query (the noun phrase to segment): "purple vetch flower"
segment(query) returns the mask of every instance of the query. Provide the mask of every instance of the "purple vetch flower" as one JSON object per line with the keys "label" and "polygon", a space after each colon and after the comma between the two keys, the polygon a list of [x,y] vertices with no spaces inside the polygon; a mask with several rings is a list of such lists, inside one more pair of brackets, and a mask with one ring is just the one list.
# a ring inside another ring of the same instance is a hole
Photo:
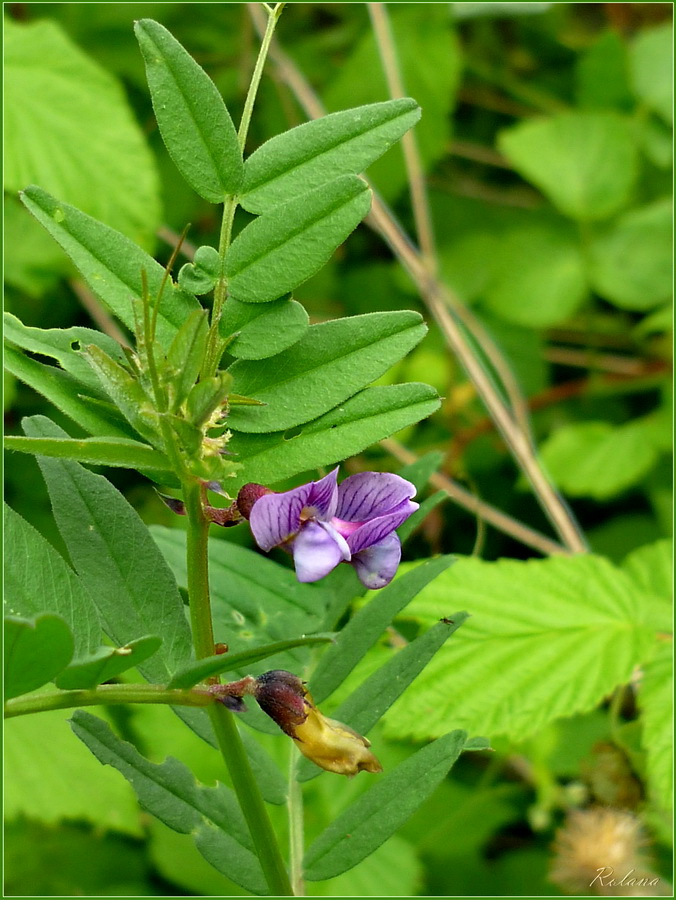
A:
{"label": "purple vetch flower", "polygon": [[283,493],[266,493],[256,499],[250,510],[249,519],[252,531],[258,545],[267,552],[277,545],[292,553],[299,582],[311,582],[321,579],[341,562],[350,562],[361,581],[368,589],[382,588],[394,578],[401,556],[401,545],[395,531],[419,506],[411,500],[417,490],[413,484],[394,474],[366,472],[351,476],[337,485],[337,468],[326,477]]}

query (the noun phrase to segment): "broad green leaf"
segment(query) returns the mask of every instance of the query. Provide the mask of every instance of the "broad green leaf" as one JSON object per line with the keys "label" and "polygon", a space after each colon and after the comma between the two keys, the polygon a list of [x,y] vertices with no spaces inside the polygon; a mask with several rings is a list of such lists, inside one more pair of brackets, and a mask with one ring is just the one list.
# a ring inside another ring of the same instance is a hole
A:
{"label": "broad green leaf", "polygon": [[282,352],[298,342],[308,329],[309,317],[303,306],[295,300],[285,298],[263,305],[241,303],[233,298],[228,298],[219,326],[222,337],[238,334],[227,348],[227,352],[239,359],[264,359]]}
{"label": "broad green leaf", "polygon": [[565,425],[555,431],[541,446],[542,461],[554,480],[564,492],[572,496],[591,496],[598,500],[605,500],[618,494],[642,480],[658,459],[658,449],[650,439],[649,427],[644,420],[638,419],[617,427],[606,422],[579,422]]}
{"label": "broad green leaf", "polygon": [[418,510],[397,529],[397,533],[402,543],[404,543],[422,523],[430,512],[446,500],[449,496],[444,490],[440,490],[431,496],[422,501]]}
{"label": "broad green leaf", "polygon": [[[387,662],[377,669],[330,714],[337,720],[345,723],[360,734],[367,734],[425,667],[450,636],[467,620],[467,613],[460,612],[439,621],[423,634],[390,657]],[[322,773],[320,769],[305,758],[298,766],[298,780],[306,781]]]}
{"label": "broad green leaf", "polygon": [[672,202],[670,198],[655,202],[649,206],[632,210],[592,243],[590,255],[590,278],[595,291],[608,301],[623,309],[642,311],[651,309],[668,301],[673,291],[672,254],[673,247],[672,224]]}
{"label": "broad green leaf", "polygon": [[[85,469],[77,463],[41,457],[38,461],[46,481],[56,521],[77,572],[96,605],[106,632],[116,645],[121,646],[144,635],[155,634],[162,638],[163,644],[159,652],[138,667],[145,677],[154,682],[166,682],[177,666],[187,661],[191,654],[190,632],[185,616],[182,599],[169,569],[138,514],[108,480]],[[59,437],[64,433],[46,418],[37,416],[24,420],[24,428],[30,437]]]}
{"label": "broad green leaf", "polygon": [[98,436],[127,438],[128,434],[124,429],[129,426],[122,419],[117,423],[103,412],[99,412],[99,408],[91,403],[91,398],[87,396],[87,389],[70,375],[53,366],[43,364],[29,357],[9,345],[4,347],[4,360],[6,370],[49,400],[55,407],[68,416],[84,430]]}
{"label": "broad green leaf", "polygon": [[154,245],[154,233],[161,220],[158,178],[153,157],[146,140],[133,114],[122,86],[108,71],[80,50],[54,21],[46,19],[19,24],[8,17],[5,22],[5,84],[4,107],[6,134],[4,165],[5,190],[16,192],[35,182],[149,249]]}
{"label": "broad green leaf", "polygon": [[673,804],[673,641],[663,641],[655,655],[644,667],[638,693],[638,702],[642,715],[642,743],[647,753],[647,763],[648,785],[651,796],[665,809],[671,809]]}
{"label": "broad green leaf", "polygon": [[69,627],[63,618],[51,613],[41,613],[32,620],[7,615],[4,620],[4,690],[6,699],[11,699],[34,690],[53,680],[54,676],[64,669],[72,659],[74,646],[73,636]]}
{"label": "broad green leaf", "polygon": [[245,209],[257,214],[269,212],[275,206],[286,202],[341,175],[362,173],[369,165],[382,155],[419,120],[421,111],[415,100],[408,97],[364,106],[331,114],[296,127],[273,138],[260,147],[246,160],[241,202]]}
{"label": "broad green leaf", "polygon": [[571,112],[552,117],[525,121],[500,134],[498,144],[500,149],[524,178],[536,185],[561,212],[570,217],[581,221],[607,218],[621,209],[628,202],[637,174],[636,150],[629,123],[618,115],[604,112]]}
{"label": "broad green leaf", "polygon": [[[334,877],[356,865],[383,843],[401,826],[438,786],[456,761],[467,743],[467,733],[457,730],[422,748],[395,769],[385,775],[336,819],[313,843],[306,852],[304,861],[305,877],[312,881]],[[479,750],[482,745],[474,743]]]}
{"label": "broad green leaf", "polygon": [[381,591],[373,592],[370,601],[356,613],[338,634],[332,646],[325,650],[311,675],[309,687],[316,702],[320,703],[338,687],[390,624],[395,616],[406,606],[417,593],[453,562],[453,557],[445,556],[428,562],[397,579]]}
{"label": "broad green leaf", "polygon": [[207,74],[173,36],[159,23],[150,19],[143,19],[135,23],[135,32],[145,61],[147,77],[155,113],[162,137],[171,157],[184,178],[199,195],[213,203],[222,203],[226,194],[234,194],[239,188],[242,178],[242,159],[240,145],[232,120],[216,87]]}
{"label": "broad green leaf", "polygon": [[584,261],[578,240],[568,228],[556,223],[541,222],[537,225],[512,228],[496,246],[493,256],[493,274],[485,291],[486,305],[500,318],[528,328],[546,328],[565,322],[578,310],[588,295],[588,290]]}
{"label": "broad green leaf", "polygon": [[283,433],[264,435],[233,434],[229,448],[243,464],[243,468],[237,475],[232,488],[251,481],[266,484],[272,484],[309,469],[332,464],[360,452],[372,444],[430,415],[438,409],[440,400],[434,388],[421,384],[369,387],[325,415],[303,427],[299,434],[287,436]]}
{"label": "broad green leaf", "polygon": [[[154,304],[164,276],[164,268],[137,245],[122,234],[68,204],[57,200],[40,187],[30,186],[21,193],[21,199],[26,207],[61,246],[76,266],[91,289],[107,307],[133,332],[135,325],[131,300],[142,297],[142,270],[146,273],[150,298]],[[157,338],[166,348],[189,313],[199,305],[194,297],[179,290],[169,278],[162,295],[157,324]]]}
{"label": "broad green leaf", "polygon": [[634,667],[646,659],[654,643],[654,631],[646,622],[645,600],[633,579],[601,557],[583,555],[540,560],[487,562],[471,558],[461,559],[416,596],[403,615],[424,623],[434,621],[451,606],[465,606],[471,616],[447,648],[442,648],[416,681],[416,691],[405,693],[384,717],[387,735],[423,739],[443,734],[450,720],[467,729],[479,727],[489,738],[500,733],[520,742],[556,719],[588,711],[620,685],[630,681]]}
{"label": "broad green leaf", "polygon": [[327,412],[379,377],[421,340],[427,330],[419,314],[411,311],[374,313],[341,319],[310,326],[303,338],[291,348],[266,362],[238,360],[228,369],[233,378],[232,391],[265,402],[267,407],[244,407],[231,410],[227,426],[239,432],[273,432],[305,423]]}
{"label": "broad green leaf", "polygon": [[642,546],[630,553],[622,562],[622,568],[636,583],[641,591],[654,596],[663,609],[657,629],[668,632],[673,629],[672,613],[673,593],[673,541],[668,538]]}
{"label": "broad green leaf", "polygon": [[264,645],[258,648],[233,654],[229,653],[208,657],[182,667],[173,675],[168,687],[173,688],[189,688],[200,682],[204,681],[210,676],[245,668],[254,663],[297,647],[313,645],[323,643],[330,643],[334,640],[332,635],[311,635]]}
{"label": "broad green leaf", "polygon": [[15,316],[6,312],[4,316],[4,339],[24,350],[56,359],[64,370],[95,392],[101,392],[100,383],[94,374],[81,351],[87,345],[95,344],[120,364],[126,359],[118,343],[107,335],[89,328],[75,327],[64,329],[44,329],[26,326]]}
{"label": "broad green leaf", "polygon": [[123,648],[101,647],[95,652],[84,657],[76,657],[66,669],[59,674],[55,680],[56,686],[63,690],[86,689],[95,687],[142,663],[156,652],[161,644],[161,639],[153,636],[147,636],[131,642]]}
{"label": "broad green leaf", "polygon": [[[117,772],[101,766],[88,750],[72,733],[68,725],[72,709],[43,711],[38,715],[27,715],[6,720],[4,727],[4,766],[7,777],[4,788],[5,817],[9,821],[24,818],[54,826],[61,825],[64,819],[92,823],[96,828],[109,829],[142,838],[145,833],[140,821],[138,805],[132,789]],[[106,716],[106,711],[102,708],[100,714]]]}
{"label": "broad green leaf", "polygon": [[221,784],[214,788],[208,788],[198,785],[189,769],[177,760],[169,757],[160,765],[150,763],[130,743],[120,740],[104,721],[81,710],[76,710],[71,720],[73,731],[86,745],[102,764],[114,766],[131,782],[142,806],[170,827],[181,833],[196,833],[209,822],[221,831],[220,843],[229,877],[254,893],[265,893],[265,880],[254,852],[250,835],[234,795],[228,788]]}
{"label": "broad green leaf", "polygon": [[78,578],[62,557],[42,535],[10,507],[5,505],[4,527],[5,531],[5,612],[29,619],[40,613],[56,613],[67,623],[74,637],[74,653],[77,658],[92,651],[100,644],[101,628],[94,603]]}
{"label": "broad green leaf", "polygon": [[345,175],[273,209],[245,227],[233,242],[226,257],[226,271],[229,293],[242,302],[259,303],[275,300],[304,282],[320,269],[365,216],[370,208],[371,193],[366,184],[357,176]]}
{"label": "broad green leaf", "polygon": [[[445,157],[450,137],[453,108],[462,68],[462,55],[449,8],[441,4],[422,4],[406,3],[387,6],[398,61],[406,94],[416,99],[424,113],[414,132],[425,171],[431,171],[437,161]],[[381,101],[390,93],[373,30],[365,17],[357,40],[351,41],[350,54],[342,60],[323,93],[323,100],[330,111]],[[401,147],[396,146],[370,166],[368,175],[378,190],[388,201],[393,201],[408,183]],[[315,46],[315,66],[324,66],[325,49]]]}
{"label": "broad green leaf", "polygon": [[19,436],[6,436],[5,441],[6,449],[43,456],[75,460],[88,464],[171,472],[171,466],[166,456],[160,452],[145,444],[125,438],[109,438],[93,437],[82,439],[76,439],[64,437],[36,438]]}
{"label": "broad green leaf", "polygon": [[669,124],[673,125],[673,27],[671,23],[666,23],[657,27],[643,31],[636,37],[630,50],[630,68],[632,85],[635,93],[648,107],[656,112]]}
{"label": "broad green leaf", "polygon": [[579,106],[586,109],[605,109],[612,108],[628,111],[633,107],[633,101],[629,85],[629,74],[627,42],[619,32],[611,27],[599,34],[592,45],[579,55],[575,66],[576,94]]}
{"label": "broad green leaf", "polygon": [[324,882],[310,882],[307,894],[332,897],[374,897],[415,896],[424,882],[425,869],[414,844],[394,834],[387,842],[378,848],[353,868],[334,879]]}

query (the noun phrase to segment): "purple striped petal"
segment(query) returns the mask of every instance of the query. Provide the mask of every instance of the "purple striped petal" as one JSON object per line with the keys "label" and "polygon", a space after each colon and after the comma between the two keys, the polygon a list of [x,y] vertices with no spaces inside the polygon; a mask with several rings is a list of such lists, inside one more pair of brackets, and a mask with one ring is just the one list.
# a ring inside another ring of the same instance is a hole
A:
{"label": "purple striped petal", "polygon": [[348,477],[338,486],[338,505],[335,514],[338,518],[351,522],[363,522],[388,513],[399,507],[402,502],[415,496],[416,490],[415,486],[399,476],[389,473],[364,472]]}
{"label": "purple striped petal", "polygon": [[351,552],[355,554],[378,543],[387,537],[413,513],[420,505],[405,498],[400,505],[387,514],[372,519],[366,522],[346,537],[347,543]]}
{"label": "purple striped petal", "polygon": [[319,481],[311,483],[310,488],[310,494],[307,501],[307,505],[309,508],[310,515],[323,520],[328,520],[335,515],[338,500],[337,487],[338,466],[333,471]]}
{"label": "purple striped petal", "polygon": [[361,582],[368,588],[373,590],[382,588],[389,584],[396,573],[401,557],[401,545],[397,534],[391,534],[383,540],[361,551],[352,557],[351,564],[354,568]]}
{"label": "purple striped petal", "polygon": [[350,554],[345,541],[330,528],[326,528],[324,523],[307,521],[303,525],[293,543],[293,552],[296,575],[300,582],[313,582],[322,578],[335,568],[344,559],[350,560]]}
{"label": "purple striped petal", "polygon": [[297,533],[301,524],[301,512],[306,505],[312,485],[306,484],[285,493],[272,493],[262,496],[255,502],[250,514],[250,526],[256,542],[263,550],[268,551],[274,547],[282,544]]}

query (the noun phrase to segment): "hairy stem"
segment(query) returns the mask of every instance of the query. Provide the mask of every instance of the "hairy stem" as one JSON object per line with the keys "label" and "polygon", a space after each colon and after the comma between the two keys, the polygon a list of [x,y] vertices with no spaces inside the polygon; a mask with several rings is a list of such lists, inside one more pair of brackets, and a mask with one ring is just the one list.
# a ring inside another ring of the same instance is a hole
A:
{"label": "hairy stem", "polygon": [[47,692],[40,694],[8,700],[5,704],[5,717],[9,718],[27,714],[45,711],[95,705],[108,705],[132,703],[143,703],[194,706],[201,707],[211,705],[215,700],[208,692],[194,689],[188,690],[168,689],[161,685],[147,684],[104,684],[92,689]]}

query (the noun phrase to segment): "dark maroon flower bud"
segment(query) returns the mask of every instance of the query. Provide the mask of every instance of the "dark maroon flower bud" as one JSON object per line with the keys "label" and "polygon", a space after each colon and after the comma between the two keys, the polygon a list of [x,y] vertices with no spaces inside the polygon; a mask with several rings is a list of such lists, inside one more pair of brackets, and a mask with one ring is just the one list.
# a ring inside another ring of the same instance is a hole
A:
{"label": "dark maroon flower bud", "polygon": [[165,505],[171,510],[178,515],[186,515],[185,506],[182,500],[156,492]]}
{"label": "dark maroon flower bud", "polygon": [[303,682],[297,676],[283,670],[274,670],[257,677],[254,695],[261,709],[278,724],[281,729],[293,739],[296,735],[296,728],[304,723],[309,713],[304,699],[306,693]]}
{"label": "dark maroon flower bud", "polygon": [[236,504],[242,516],[248,520],[254,505],[262,496],[273,493],[270,489],[262,485],[255,483],[248,483],[241,488],[237,497]]}

